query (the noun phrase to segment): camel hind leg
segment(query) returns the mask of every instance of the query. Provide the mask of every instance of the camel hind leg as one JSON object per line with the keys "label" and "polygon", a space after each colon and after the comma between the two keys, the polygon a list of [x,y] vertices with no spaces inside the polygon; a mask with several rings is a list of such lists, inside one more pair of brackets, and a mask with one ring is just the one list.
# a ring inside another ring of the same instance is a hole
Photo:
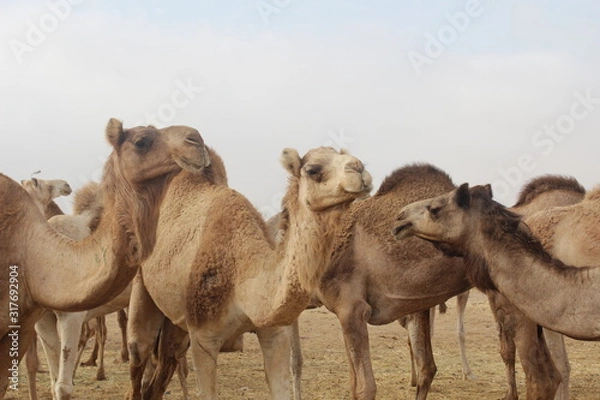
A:
{"label": "camel hind leg", "polygon": [[107,331],[106,320],[105,316],[96,317],[97,324],[96,337],[96,342],[98,345],[98,356],[99,360],[98,368],[96,372],[96,380],[100,381],[102,380],[106,380],[106,376],[104,362],[104,357],[105,347],[107,336]]}
{"label": "camel hind leg", "polygon": [[411,361],[413,365],[412,371],[415,376],[416,384],[416,400],[422,400],[426,399],[437,370],[433,356],[431,341],[431,309],[430,309],[411,314],[402,319],[401,322],[408,331],[409,341],[409,347],[411,354]]}
{"label": "camel hind leg", "polygon": [[150,357],[159,333],[164,318],[165,318],[152,299],[144,286],[141,275],[138,273],[133,282],[129,308],[130,312],[127,327],[128,346],[130,359],[130,365],[129,365],[131,385],[125,397],[130,400],[141,400],[142,394],[142,383],[147,362]]}
{"label": "camel hind leg", "polygon": [[[178,373],[184,394],[184,398],[188,398],[187,389],[187,383],[185,379],[187,372],[181,368],[187,368],[187,363],[185,357],[186,352],[189,346],[189,337],[186,331],[174,325],[168,318],[164,318],[160,331],[158,341],[155,347],[156,365],[153,369],[151,377],[144,384],[142,396],[144,400],[161,400],[175,371],[179,372]],[[182,359],[186,364],[182,367]],[[185,375],[182,379],[181,374]]]}
{"label": "camel hind leg", "polygon": [[129,361],[129,355],[127,347],[127,320],[128,320],[127,316],[126,309],[122,309],[117,312],[117,318],[118,324],[121,334],[121,346],[120,353],[121,363],[125,363]]}

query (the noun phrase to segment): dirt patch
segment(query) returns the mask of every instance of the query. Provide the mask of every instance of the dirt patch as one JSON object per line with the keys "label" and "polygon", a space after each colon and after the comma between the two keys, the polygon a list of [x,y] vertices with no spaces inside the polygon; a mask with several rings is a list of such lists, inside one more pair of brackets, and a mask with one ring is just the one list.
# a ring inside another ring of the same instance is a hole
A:
{"label": "dirt patch", "polygon": [[[460,356],[456,336],[456,309],[454,300],[448,301],[448,314],[436,316],[433,346],[438,370],[428,400],[502,399],[505,392],[506,384],[504,367],[498,352],[496,328],[485,296],[474,290],[468,303],[465,322],[468,358],[477,380],[463,381],[461,375]],[[314,309],[302,314],[300,324],[304,358],[302,385],[304,398],[308,400],[325,399],[349,399],[347,365],[341,330],[334,315],[323,309]],[[415,391],[410,385],[410,367],[405,330],[395,323],[369,329],[373,367],[378,384],[378,399],[414,399]],[[255,335],[246,334],[244,353],[226,353],[219,356],[219,399],[263,400],[270,398],[263,371],[262,356]],[[95,367],[79,367],[75,379],[74,399],[97,400],[122,399],[129,386],[128,366],[118,362],[120,341],[115,315],[110,315],[108,323],[109,336],[107,346],[106,365],[107,381],[95,382]],[[571,379],[571,400],[597,400],[600,396],[600,342],[581,342],[567,339],[567,347],[572,368]],[[41,400],[51,400],[48,372],[38,373],[38,392]],[[19,392],[8,392],[7,399],[28,400],[28,392],[23,365]],[[175,378],[165,399],[178,399],[182,396],[179,383]],[[525,398],[524,376],[518,365],[517,374],[520,398]],[[196,398],[193,370],[187,380],[192,398]],[[40,351],[43,368],[47,370],[44,357]],[[82,358],[87,359],[87,351]]]}

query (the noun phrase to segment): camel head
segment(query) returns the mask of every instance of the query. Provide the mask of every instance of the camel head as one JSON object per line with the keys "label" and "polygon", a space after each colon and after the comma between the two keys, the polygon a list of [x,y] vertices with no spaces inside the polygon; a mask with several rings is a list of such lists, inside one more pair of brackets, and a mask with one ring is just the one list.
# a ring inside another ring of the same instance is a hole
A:
{"label": "camel head", "polygon": [[309,151],[301,158],[295,149],[284,149],[281,156],[281,163],[290,174],[292,179],[297,179],[299,201],[313,211],[323,210],[339,204],[343,204],[368,195],[372,188],[372,177],[365,169],[361,161],[357,158],[348,154],[343,150],[339,152],[330,147],[320,147]]}
{"label": "camel head", "polygon": [[63,180],[49,180],[37,179],[32,177],[30,180],[21,180],[21,184],[32,197],[39,205],[43,209],[54,199],[60,196],[67,196],[71,194],[72,190],[69,184]]}
{"label": "camel head", "polygon": [[138,184],[159,177],[176,173],[184,169],[197,172],[210,165],[210,160],[202,138],[196,129],[185,126],[173,126],[161,129],[150,126],[140,126],[123,130],[122,123],[112,117],[107,124],[106,135],[108,141],[113,147],[113,161],[125,179],[134,184]]}
{"label": "camel head", "polygon": [[447,254],[452,255],[463,255],[465,241],[477,235],[472,234],[480,231],[482,224],[486,223],[486,218],[481,216],[489,215],[492,210],[507,210],[492,200],[492,193],[490,185],[470,187],[465,183],[453,191],[437,197],[413,203],[406,206],[401,210],[392,233],[398,241],[410,236],[415,236],[431,242]]}

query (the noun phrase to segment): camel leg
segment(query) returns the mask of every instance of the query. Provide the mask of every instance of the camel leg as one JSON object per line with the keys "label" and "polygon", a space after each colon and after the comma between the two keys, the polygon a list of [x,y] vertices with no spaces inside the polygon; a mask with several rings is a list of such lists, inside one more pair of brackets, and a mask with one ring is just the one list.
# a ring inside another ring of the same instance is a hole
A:
{"label": "camel leg", "polygon": [[[99,343],[98,332],[99,326],[97,323],[99,321],[93,320],[96,322],[96,326],[93,329],[89,327],[90,323],[91,322],[87,322],[88,331],[85,338],[81,338],[79,348],[82,354],[89,339],[90,339],[92,334],[94,335],[94,344],[88,360],[80,363],[80,365],[85,367],[92,366],[97,366],[98,353],[99,349]],[[82,331],[82,337],[84,334]]]}
{"label": "camel leg", "polygon": [[462,374],[463,380],[468,380],[477,379],[477,377],[473,374],[469,365],[466,353],[466,340],[464,326],[464,319],[466,307],[469,296],[469,291],[466,291],[456,296],[457,302],[457,333],[460,351],[461,355],[462,369]]}
{"label": "camel leg", "polygon": [[270,389],[272,400],[290,398],[291,389],[290,384],[290,371],[291,367],[289,327],[285,326],[274,327],[257,329],[256,333],[263,353],[266,378]]}
{"label": "camel leg", "polygon": [[488,292],[488,297],[490,308],[497,324],[499,340],[499,351],[502,359],[505,365],[505,369],[507,377],[507,383],[508,387],[504,400],[518,400],[518,395],[515,372],[516,346],[514,341],[515,333],[515,328],[516,322],[514,316],[510,310],[506,311],[507,300],[497,292]]}
{"label": "camel leg", "polygon": [[405,323],[409,334],[409,342],[414,361],[417,381],[416,400],[425,400],[437,370],[434,360],[431,343],[431,339],[430,318],[431,320],[430,310],[426,310],[408,315]]}
{"label": "camel leg", "polygon": [[104,363],[104,353],[107,335],[106,316],[102,316],[100,317],[96,317],[97,324],[96,337],[96,342],[98,345],[99,365],[96,374],[96,380],[100,381],[102,380],[106,380],[106,377]]}
{"label": "camel leg", "polygon": [[[189,371],[187,362],[186,353],[184,353],[183,356],[178,359],[178,363],[176,372],[179,380],[182,391],[183,399],[185,400],[189,400],[189,395],[187,383],[187,378]],[[189,335],[188,337],[188,347],[189,345]]]}
{"label": "camel leg", "polygon": [[[179,360],[184,357],[189,346],[189,337],[186,331],[174,325],[168,318],[164,318],[160,332],[156,348],[157,352],[156,356],[157,362],[152,375],[147,384],[144,382],[143,392],[143,400],[158,400],[162,399],[174,373],[180,365]],[[185,385],[185,392],[187,392],[187,385]]]}
{"label": "camel leg", "polygon": [[[31,327],[27,330],[23,324],[20,329],[16,332],[16,336],[8,335],[12,333],[12,329],[7,329],[6,333],[0,340],[0,354],[3,354],[0,358],[0,399],[4,399],[5,394],[8,392],[19,393],[16,391],[20,390],[20,380],[18,364],[30,347],[36,331]],[[18,341],[18,347],[13,347],[14,339]],[[13,357],[13,351],[16,352],[15,357]]]}
{"label": "camel leg", "polygon": [[51,392],[54,400],[56,397],[55,390],[56,383],[59,373],[59,369],[61,346],[57,328],[57,317],[55,313],[50,311],[44,313],[35,325],[35,329],[42,345],[42,348],[46,356],[49,374],[50,378]]}
{"label": "camel leg", "polygon": [[302,396],[301,391],[301,382],[303,362],[303,358],[300,339],[299,326],[299,320],[295,319],[293,323],[289,326],[289,330],[291,351],[291,364],[292,380],[293,396],[294,400],[301,400]]}
{"label": "camel leg", "polygon": [[190,336],[190,347],[194,370],[196,374],[198,390],[198,398],[205,400],[217,400],[217,360],[218,354],[224,340],[220,340],[217,334],[212,334],[204,330],[194,329],[189,332]]}
{"label": "camel leg", "polygon": [[351,395],[354,400],[371,400],[375,398],[376,392],[376,385],[373,373],[370,354],[367,324],[371,314],[371,308],[365,301],[360,301],[350,304],[342,309],[335,311],[341,325],[349,364]]}
{"label": "camel leg", "polygon": [[560,373],[561,377],[561,382],[559,386],[554,400],[569,400],[569,394],[570,372],[571,369],[564,341],[564,336],[556,332],[546,329],[544,329],[544,335],[554,362]]}
{"label": "camel leg", "polygon": [[127,327],[127,331],[130,366],[130,375],[131,385],[125,397],[130,400],[141,400],[142,392],[142,382],[148,359],[151,355],[153,349],[163,322],[164,316],[152,299],[144,286],[140,273],[134,279],[132,285],[132,289],[129,307],[130,312]]}
{"label": "camel leg", "polygon": [[515,340],[520,360],[526,377],[527,395],[527,399],[553,399],[560,384],[560,374],[553,361],[544,336],[542,328],[523,316],[522,320],[517,326]]}
{"label": "camel leg", "polygon": [[73,387],[73,379],[78,361],[79,357],[79,343],[82,327],[86,316],[86,312],[55,312],[57,319],[57,328],[59,333],[61,350],[61,356],[59,362],[57,381],[54,387],[57,399],[62,400],[67,400],[71,398]]}
{"label": "camel leg", "polygon": [[127,316],[126,309],[122,309],[117,312],[118,325],[121,332],[121,348],[120,352],[121,362],[125,363],[129,361],[129,356],[127,346]]}
{"label": "camel leg", "polygon": [[38,400],[37,394],[36,381],[37,377],[36,377],[40,364],[38,356],[37,347],[37,336],[34,332],[30,347],[24,355],[27,373],[29,394],[29,400]]}
{"label": "camel leg", "polygon": [[[411,387],[417,387],[417,369],[415,365],[415,360],[411,342],[409,335],[407,338],[407,344],[409,352],[410,360],[410,368],[411,372],[410,383]],[[409,316],[403,316],[397,320],[400,325],[405,329],[408,329],[408,322]]]}

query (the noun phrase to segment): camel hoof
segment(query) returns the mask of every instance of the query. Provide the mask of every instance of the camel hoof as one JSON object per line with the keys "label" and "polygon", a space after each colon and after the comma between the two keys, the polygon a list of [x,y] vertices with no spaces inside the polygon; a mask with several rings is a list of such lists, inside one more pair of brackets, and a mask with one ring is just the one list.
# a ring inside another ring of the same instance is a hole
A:
{"label": "camel hoof", "polygon": [[94,361],[85,361],[87,362],[82,362],[81,361],[80,366],[86,367],[93,366],[93,367],[97,366],[96,362]]}
{"label": "camel hoof", "polygon": [[107,380],[104,370],[100,371],[98,371],[96,375],[96,380],[99,381]]}
{"label": "camel hoof", "polygon": [[466,373],[463,373],[462,377],[464,381],[465,380],[477,380],[478,378],[477,376],[470,372]]}

